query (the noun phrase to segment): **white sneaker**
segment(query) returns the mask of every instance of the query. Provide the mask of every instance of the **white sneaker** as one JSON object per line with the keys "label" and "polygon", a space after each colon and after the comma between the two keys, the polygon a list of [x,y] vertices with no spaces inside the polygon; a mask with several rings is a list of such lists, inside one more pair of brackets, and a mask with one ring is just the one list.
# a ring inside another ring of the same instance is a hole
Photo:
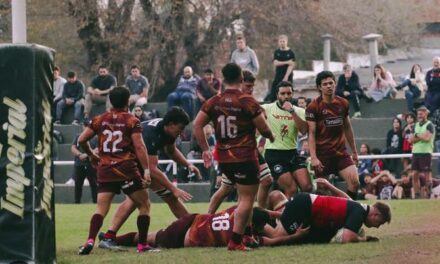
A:
{"label": "white sneaker", "polygon": [[361,112],[357,111],[359,112],[355,112],[352,117],[353,118],[360,118],[361,116]]}
{"label": "white sneaker", "polygon": [[68,181],[67,180],[65,184],[68,185],[74,185],[75,183],[75,182],[71,177]]}
{"label": "white sneaker", "polygon": [[86,186],[90,186],[88,179],[85,179],[84,182],[84,184],[82,185]]}

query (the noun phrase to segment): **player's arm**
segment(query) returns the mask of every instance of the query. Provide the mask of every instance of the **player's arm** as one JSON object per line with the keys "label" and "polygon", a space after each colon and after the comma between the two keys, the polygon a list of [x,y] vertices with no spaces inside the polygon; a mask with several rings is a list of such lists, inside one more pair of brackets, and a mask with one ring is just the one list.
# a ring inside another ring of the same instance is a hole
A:
{"label": "player's arm", "polygon": [[140,133],[133,133],[132,132],[131,137],[133,144],[135,153],[138,160],[144,170],[145,170],[149,169],[149,165],[148,154],[147,149],[144,143],[142,136],[143,135],[139,132]]}
{"label": "player's arm", "polygon": [[344,127],[344,133],[352,152],[353,157],[353,161],[356,163],[358,162],[357,155],[357,150],[354,138],[353,128],[352,127],[350,119],[347,114],[346,118],[345,116]]}
{"label": "player's arm", "polygon": [[335,240],[335,242],[344,243],[349,243],[358,242],[369,241],[370,238],[368,236],[366,237],[359,236],[358,234],[349,229],[345,228],[344,228],[342,232],[342,236],[340,240]]}
{"label": "player's arm", "polygon": [[291,114],[292,117],[295,123],[295,125],[298,129],[301,134],[306,134],[308,129],[308,125],[304,118],[304,112],[302,112],[302,118],[297,111],[302,111],[304,110],[299,110],[295,111],[295,109],[291,102],[285,101],[287,102],[284,102],[282,107]]}
{"label": "player's arm", "polygon": [[267,123],[263,112],[262,112],[252,120],[259,133],[264,137],[269,139],[272,143],[275,139],[273,133]]}
{"label": "player's arm", "polygon": [[347,199],[352,200],[350,196],[349,196],[344,192],[333,185],[327,180],[323,178],[319,178],[315,180],[315,181],[317,185],[317,189],[320,189],[330,191],[333,196],[340,197]]}
{"label": "player's arm", "polygon": [[308,127],[308,131],[309,135],[308,138],[309,148],[312,168],[319,171],[322,171],[324,167],[317,157],[316,148],[316,122],[314,121],[307,121]]}
{"label": "player's arm", "polygon": [[169,144],[165,146],[165,151],[168,156],[178,164],[188,168],[189,170],[193,172],[200,178],[200,172],[197,167],[187,161],[187,160],[181,152],[176,146],[174,143],[173,144]]}
{"label": "player's arm", "polygon": [[203,152],[202,155],[202,159],[203,157],[205,167],[210,167],[212,163],[212,154],[209,148],[209,146],[203,130],[204,126],[208,124],[210,120],[209,121],[209,116],[203,111],[199,111],[194,122],[193,127],[193,132],[198,144]]}
{"label": "player's arm", "polygon": [[291,244],[297,242],[308,234],[310,227],[306,227],[308,228],[298,228],[294,234],[281,236],[272,237],[272,238],[264,236],[260,238],[260,245],[265,246],[275,246]]}
{"label": "player's arm", "polygon": [[167,189],[172,192],[175,197],[180,198],[185,201],[188,201],[192,199],[192,196],[188,193],[180,189],[173,185],[171,181],[168,178],[158,167],[158,156],[156,155],[149,155],[148,157],[151,170],[151,174],[153,178],[157,181],[159,185],[161,185]]}
{"label": "player's arm", "polygon": [[87,127],[81,134],[78,139],[78,142],[79,144],[87,155],[90,157],[91,157],[92,161],[96,163],[99,159],[99,157],[93,151],[88,141],[95,135],[95,133],[91,128]]}
{"label": "player's arm", "polygon": [[426,142],[430,141],[433,135],[434,134],[430,131],[428,129],[426,132],[422,134],[414,133],[414,139],[413,143],[415,143],[419,141],[423,141]]}

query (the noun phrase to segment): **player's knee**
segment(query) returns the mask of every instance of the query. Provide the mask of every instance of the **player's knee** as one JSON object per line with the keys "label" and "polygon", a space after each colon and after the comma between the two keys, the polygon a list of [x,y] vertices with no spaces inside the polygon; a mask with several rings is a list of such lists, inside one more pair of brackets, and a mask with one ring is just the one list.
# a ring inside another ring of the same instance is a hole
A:
{"label": "player's knee", "polygon": [[313,185],[310,183],[305,183],[307,184],[303,184],[301,187],[301,191],[304,192],[311,193],[313,190]]}
{"label": "player's knee", "polygon": [[285,195],[280,191],[279,190],[275,190],[271,192],[270,191],[268,198],[270,203],[272,204],[276,204],[285,199]]}

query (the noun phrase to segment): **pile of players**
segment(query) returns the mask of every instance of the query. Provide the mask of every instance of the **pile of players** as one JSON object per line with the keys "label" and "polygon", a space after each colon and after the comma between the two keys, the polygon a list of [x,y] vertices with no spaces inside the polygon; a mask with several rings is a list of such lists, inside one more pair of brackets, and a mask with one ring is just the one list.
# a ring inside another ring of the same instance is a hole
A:
{"label": "pile of players", "polygon": [[[207,214],[190,214],[182,203],[191,199],[191,195],[173,185],[158,167],[157,151],[162,150],[172,159],[200,176],[199,170],[187,161],[175,145],[175,140],[189,123],[189,116],[181,108],[173,108],[161,119],[156,119],[142,123],[128,112],[129,91],[123,87],[114,87],[108,95],[113,106],[112,110],[94,118],[79,138],[79,143],[97,167],[98,177],[98,195],[97,210],[91,219],[88,240],[79,250],[79,254],[85,255],[91,252],[114,195],[123,192],[127,197],[117,210],[108,231],[99,235],[101,248],[117,249],[121,246],[137,246],[137,252],[156,251],[160,248],[211,247],[227,246],[228,250],[249,251],[252,247],[336,241],[341,242],[370,241],[377,238],[365,236],[361,226],[378,227],[391,220],[390,207],[380,202],[370,206],[353,201],[359,184],[356,169],[357,156],[353,133],[348,114],[348,101],[335,95],[335,76],[326,70],[317,75],[316,84],[321,94],[305,110],[292,105],[293,88],[290,82],[281,82],[277,87],[277,99],[274,103],[261,106],[251,95],[255,79],[250,72],[243,72],[238,64],[230,63],[221,68],[226,90],[204,103],[194,122],[193,132],[203,152],[202,156],[206,167],[212,166],[213,156],[203,132],[203,127],[213,121],[218,146],[217,151],[219,167],[224,176],[221,187],[212,198]],[[150,206],[147,188],[151,189],[165,201],[177,219],[169,226],[156,232],[148,232],[150,221]],[[298,156],[296,149],[298,132],[309,134],[309,143],[312,166],[318,178],[312,182],[302,157]],[[137,219],[137,231],[120,236],[116,233],[136,207],[139,212]],[[222,201],[234,187],[238,193],[238,204],[219,213],[215,213]],[[337,174],[346,180],[348,188],[347,194],[332,186],[325,178],[331,174]],[[256,139],[257,133],[268,140],[264,157],[258,153]],[[97,133],[100,153],[94,153],[87,142]],[[281,191],[276,190],[268,193],[274,181]],[[345,146],[346,139],[353,153],[350,157]],[[311,194],[320,191],[329,195]],[[254,208],[255,199],[259,206]]]}

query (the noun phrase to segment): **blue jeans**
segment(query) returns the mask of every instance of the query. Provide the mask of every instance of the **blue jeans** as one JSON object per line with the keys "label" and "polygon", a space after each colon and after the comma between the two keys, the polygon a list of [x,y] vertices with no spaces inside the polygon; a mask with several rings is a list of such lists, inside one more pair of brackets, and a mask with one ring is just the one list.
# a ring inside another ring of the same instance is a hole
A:
{"label": "blue jeans", "polygon": [[414,99],[418,98],[421,94],[421,92],[417,86],[411,84],[411,82],[409,79],[405,79],[405,81],[400,85],[403,87],[408,86],[409,90],[405,91],[405,95],[407,106],[408,111],[413,111],[414,105]]}
{"label": "blue jeans", "polygon": [[436,91],[435,92],[431,91],[428,91],[425,95],[425,103],[426,107],[430,110],[430,113],[433,113],[436,109],[440,107],[440,92]]}
{"label": "blue jeans", "polygon": [[177,90],[177,91],[170,93],[167,98],[168,106],[169,109],[174,106],[180,105],[183,109],[189,116],[192,121],[194,113],[195,96],[193,93],[186,91],[181,91]]}
{"label": "blue jeans", "polygon": [[[67,107],[69,107],[73,105],[67,105],[64,98],[57,103],[56,110],[56,121],[60,121],[62,116],[63,110]],[[74,104],[74,119],[78,121],[81,119],[82,111],[83,101],[82,99],[77,101]]]}

